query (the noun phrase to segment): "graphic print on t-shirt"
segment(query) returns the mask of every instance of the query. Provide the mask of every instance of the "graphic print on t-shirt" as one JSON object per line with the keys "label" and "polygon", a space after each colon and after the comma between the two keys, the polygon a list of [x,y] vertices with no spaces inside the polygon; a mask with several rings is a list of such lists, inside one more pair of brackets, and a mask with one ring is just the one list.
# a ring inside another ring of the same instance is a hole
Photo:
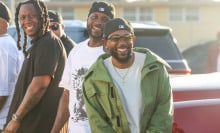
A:
{"label": "graphic print on t-shirt", "polygon": [[73,122],[78,122],[79,120],[84,121],[82,120],[87,120],[87,117],[84,103],[82,89],[82,84],[85,73],[89,70],[88,69],[87,67],[83,67],[79,69],[74,71],[72,74],[72,77],[73,95],[74,98],[72,102],[73,102],[73,108],[71,108],[73,113],[74,113],[72,119],[75,121]]}

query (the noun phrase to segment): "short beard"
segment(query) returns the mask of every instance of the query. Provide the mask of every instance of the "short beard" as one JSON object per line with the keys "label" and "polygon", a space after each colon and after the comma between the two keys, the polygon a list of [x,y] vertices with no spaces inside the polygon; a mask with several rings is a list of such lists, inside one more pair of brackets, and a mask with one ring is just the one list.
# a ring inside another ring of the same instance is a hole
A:
{"label": "short beard", "polygon": [[91,29],[87,24],[87,29],[89,37],[93,38],[95,40],[102,40],[102,37],[103,33],[99,36],[93,36],[92,33]]}
{"label": "short beard", "polygon": [[117,53],[116,51],[115,53],[116,49],[112,49],[109,51],[113,58],[114,58],[119,62],[123,64],[126,63],[131,59],[132,55],[132,51],[130,50],[128,54],[129,55],[124,58],[120,58]]}

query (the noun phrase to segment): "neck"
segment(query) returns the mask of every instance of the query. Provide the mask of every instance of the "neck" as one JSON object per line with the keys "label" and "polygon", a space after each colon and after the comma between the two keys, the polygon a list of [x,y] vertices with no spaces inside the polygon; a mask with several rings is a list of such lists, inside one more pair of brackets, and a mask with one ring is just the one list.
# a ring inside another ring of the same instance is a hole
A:
{"label": "neck", "polygon": [[88,43],[89,46],[92,47],[98,47],[103,45],[102,40],[100,39],[97,40],[97,39],[90,38],[89,42]]}
{"label": "neck", "polygon": [[120,62],[114,58],[112,58],[112,64],[116,67],[121,69],[125,69],[130,67],[130,65],[131,67],[134,61],[135,57],[134,53],[132,53],[132,55],[130,59],[126,62]]}
{"label": "neck", "polygon": [[7,30],[9,26],[8,22],[2,18],[0,18],[0,34],[1,36],[7,34]]}

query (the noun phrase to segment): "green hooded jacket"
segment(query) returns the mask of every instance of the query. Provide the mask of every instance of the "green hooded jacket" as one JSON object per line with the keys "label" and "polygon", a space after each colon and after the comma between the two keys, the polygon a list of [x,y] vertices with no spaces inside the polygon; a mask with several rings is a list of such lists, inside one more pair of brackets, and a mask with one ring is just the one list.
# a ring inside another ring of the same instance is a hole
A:
{"label": "green hooded jacket", "polygon": [[[129,127],[125,112],[122,105],[117,89],[112,80],[109,73],[104,64],[104,60],[110,56],[109,54],[105,54],[100,56],[96,62],[89,70],[85,76],[83,87],[83,91],[85,103],[87,114],[89,121],[91,127],[92,133],[130,133]],[[141,128],[140,133],[172,133],[173,111],[173,103],[171,87],[169,81],[169,76],[166,70],[166,66],[169,67],[169,65],[162,59],[149,50],[140,48],[134,48],[133,50],[136,52],[146,53],[146,59],[142,70],[141,77],[141,90],[143,98],[144,108],[143,114],[141,117]]]}

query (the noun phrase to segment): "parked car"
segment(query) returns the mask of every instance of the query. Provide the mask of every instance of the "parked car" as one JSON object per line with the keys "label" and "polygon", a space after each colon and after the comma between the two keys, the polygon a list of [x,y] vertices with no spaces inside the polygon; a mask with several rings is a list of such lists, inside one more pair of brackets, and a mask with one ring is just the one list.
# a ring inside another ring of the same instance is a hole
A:
{"label": "parked car", "polygon": [[134,31],[137,38],[134,45],[136,47],[142,47],[147,48],[151,50],[157,54],[161,57],[168,62],[168,63],[172,68],[167,71],[171,74],[181,74],[186,75],[191,73],[191,69],[189,67],[187,62],[183,57],[177,46],[176,41],[176,39],[172,36],[171,31],[172,30],[168,27],[163,26],[159,25],[151,25],[136,23],[132,23],[133,28],[134,26]]}
{"label": "parked car", "polygon": [[203,43],[198,44],[190,47],[186,49],[182,52],[183,57],[187,60],[188,64],[191,69],[191,74],[200,74],[207,73],[207,69],[206,68],[208,64],[207,63],[208,54],[210,46],[214,45],[215,44],[214,40],[212,41],[210,41]]}
{"label": "parked car", "polygon": [[207,74],[195,74],[184,76],[173,77],[170,79],[171,85],[173,89],[174,107],[175,111],[174,112],[174,117],[175,125],[182,129],[186,133],[220,133],[220,129],[219,125],[220,121],[220,114],[219,116],[220,110],[220,73],[211,73]]}
{"label": "parked car", "polygon": [[[78,43],[88,38],[88,34],[87,33],[85,23],[83,23],[83,22],[79,20],[75,20],[71,22],[69,19],[68,21],[64,21],[65,29],[64,29],[66,34],[71,38],[77,43]],[[9,28],[8,32],[17,42],[17,34],[15,25],[11,25]],[[23,44],[23,37],[22,35],[21,44]]]}
{"label": "parked car", "polygon": [[[169,63],[168,64],[173,68],[167,70],[171,74],[181,74],[186,75],[191,73],[191,71],[186,61],[181,54],[176,44],[175,38],[173,37],[171,33],[171,29],[169,27],[161,26],[157,24],[148,24],[132,23],[137,40],[135,42],[134,46],[137,47],[143,47],[147,48],[151,50],[160,56],[165,60]],[[89,37],[86,28],[86,23],[78,20],[72,21],[67,20],[69,21],[64,21],[66,34],[69,36],[77,43],[84,40]],[[14,25],[9,28],[9,34],[11,34],[15,39],[17,38],[15,29]]]}

